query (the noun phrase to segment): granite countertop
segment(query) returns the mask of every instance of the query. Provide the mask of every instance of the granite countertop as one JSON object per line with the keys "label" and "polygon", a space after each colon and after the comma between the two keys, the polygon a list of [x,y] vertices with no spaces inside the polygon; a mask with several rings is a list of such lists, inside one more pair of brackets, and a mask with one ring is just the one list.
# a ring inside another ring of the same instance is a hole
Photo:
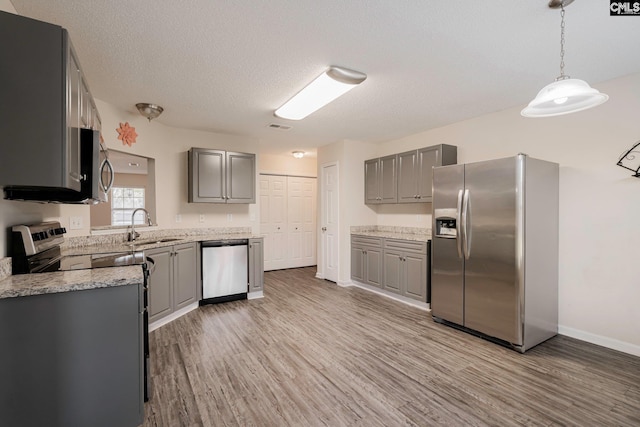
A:
{"label": "granite countertop", "polygon": [[0,281],[0,299],[54,293],[84,290],[136,284],[143,283],[144,278],[142,268],[138,265],[133,266],[76,270],[71,271],[14,275]]}
{"label": "granite countertop", "polygon": [[413,241],[426,242],[431,240],[431,230],[426,228],[410,227],[380,226],[352,226],[350,231],[352,235],[387,238]]}
{"label": "granite countertop", "polygon": [[81,255],[98,253],[115,252],[141,251],[158,248],[195,242],[229,240],[239,239],[262,238],[262,236],[257,236],[250,233],[215,233],[211,234],[189,235],[168,235],[148,237],[143,234],[136,241],[132,242],[111,243],[103,244],[98,243],[81,246],[73,246],[63,248],[62,255]]}
{"label": "granite countertop", "polygon": [[[10,277],[10,258],[2,258],[0,264],[0,299],[15,297],[117,286],[141,283],[143,279],[143,272],[139,265],[124,267],[114,267],[45,273],[14,275]],[[251,234],[251,228],[243,227],[175,230],[160,230],[146,231],[141,227],[139,231],[141,235],[133,245],[124,241],[125,233],[90,236],[83,236],[66,239],[61,248],[61,255],[83,255],[113,252],[134,252],[194,242],[257,238],[263,237]]]}

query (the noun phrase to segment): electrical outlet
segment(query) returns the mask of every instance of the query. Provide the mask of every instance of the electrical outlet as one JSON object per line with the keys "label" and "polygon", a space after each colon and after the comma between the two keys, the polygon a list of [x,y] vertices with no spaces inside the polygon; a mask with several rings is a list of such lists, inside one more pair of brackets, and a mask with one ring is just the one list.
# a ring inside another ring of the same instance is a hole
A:
{"label": "electrical outlet", "polygon": [[200,214],[199,217],[199,222],[202,223],[205,221],[205,216],[204,214]]}
{"label": "electrical outlet", "polygon": [[230,222],[233,220],[233,214],[229,213],[227,215],[227,221]]}
{"label": "electrical outlet", "polygon": [[82,229],[83,227],[83,217],[79,216],[71,216],[70,219],[69,224],[69,228],[72,229]]}
{"label": "electrical outlet", "polygon": [[178,223],[179,223],[182,221],[182,217],[181,214],[177,214],[175,218],[175,222]]}

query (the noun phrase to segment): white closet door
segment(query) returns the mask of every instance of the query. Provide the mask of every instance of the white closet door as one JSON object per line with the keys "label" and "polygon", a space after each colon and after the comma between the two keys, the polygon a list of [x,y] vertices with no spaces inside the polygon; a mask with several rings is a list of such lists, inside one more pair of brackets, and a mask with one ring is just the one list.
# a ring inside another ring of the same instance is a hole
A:
{"label": "white closet door", "polygon": [[264,239],[265,270],[271,270],[288,268],[287,239],[287,181],[285,176],[260,175],[261,234]]}
{"label": "white closet door", "polygon": [[289,237],[288,235],[289,267],[299,267],[316,265],[316,178],[287,177],[288,199],[288,213],[287,218]]}

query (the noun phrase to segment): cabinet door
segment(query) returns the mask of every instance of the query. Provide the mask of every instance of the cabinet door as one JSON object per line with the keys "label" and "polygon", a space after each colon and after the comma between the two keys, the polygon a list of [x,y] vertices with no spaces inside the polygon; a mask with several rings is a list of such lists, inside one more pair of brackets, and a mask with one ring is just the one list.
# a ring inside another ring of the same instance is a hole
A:
{"label": "cabinet door", "polygon": [[381,203],[397,203],[397,163],[398,155],[385,156],[387,157],[380,158],[379,177],[379,194]]}
{"label": "cabinet door", "polygon": [[189,243],[173,247],[173,279],[174,301],[174,310],[178,310],[195,302],[196,302],[197,288],[196,247],[196,243]]}
{"label": "cabinet door", "polygon": [[383,272],[383,252],[381,247],[364,247],[365,255],[365,260],[364,264],[365,268],[365,283],[382,288]]}
{"label": "cabinet door", "polygon": [[417,182],[418,175],[417,152],[416,150],[408,152],[402,153],[398,155],[398,203],[413,203],[418,202],[417,195],[418,195]]}
{"label": "cabinet door", "polygon": [[379,174],[380,164],[379,159],[366,160],[364,164],[365,182],[365,204],[376,204],[381,203],[379,193],[380,189],[379,178]]}
{"label": "cabinet door", "polygon": [[363,283],[365,282],[364,269],[364,250],[362,246],[352,244],[351,249],[351,279],[356,280]]}
{"label": "cabinet door", "polygon": [[208,149],[192,148],[189,152],[189,188],[188,201],[191,203],[201,202],[216,203],[225,203],[226,199],[225,174],[225,151]]}
{"label": "cabinet door", "polygon": [[81,98],[82,94],[81,81],[81,71],[74,53],[69,43],[67,78],[67,95],[68,99],[67,118],[67,143],[66,147],[67,177],[68,187],[80,191],[81,183],[80,135],[81,121]]}
{"label": "cabinet door", "polygon": [[422,202],[432,202],[432,197],[433,167],[442,165],[440,147],[439,145],[418,150],[418,166],[419,171],[418,178],[418,200]]}
{"label": "cabinet door", "polygon": [[249,292],[263,291],[264,285],[263,240],[261,239],[249,239]]}
{"label": "cabinet door", "polygon": [[91,95],[87,87],[85,80],[81,78],[80,85],[80,126],[84,128],[92,128],[93,124],[91,121],[92,115],[92,106]]}
{"label": "cabinet door", "polygon": [[154,271],[149,278],[148,303],[149,321],[153,322],[171,313],[173,309],[173,294],[172,285],[173,279],[171,248],[159,248],[145,251],[145,255],[152,258],[155,263]]}
{"label": "cabinet door", "polygon": [[255,154],[228,152],[226,154],[226,203],[255,203],[255,183],[256,179],[255,168]]}
{"label": "cabinet door", "polygon": [[383,285],[384,289],[397,293],[401,293],[402,267],[402,253],[391,250],[385,250],[384,255],[384,283]]}
{"label": "cabinet door", "polygon": [[403,257],[403,267],[404,273],[403,278],[403,282],[404,295],[422,302],[426,302],[427,288],[427,283],[426,268],[427,264],[426,255],[422,254],[417,254],[405,253]]}

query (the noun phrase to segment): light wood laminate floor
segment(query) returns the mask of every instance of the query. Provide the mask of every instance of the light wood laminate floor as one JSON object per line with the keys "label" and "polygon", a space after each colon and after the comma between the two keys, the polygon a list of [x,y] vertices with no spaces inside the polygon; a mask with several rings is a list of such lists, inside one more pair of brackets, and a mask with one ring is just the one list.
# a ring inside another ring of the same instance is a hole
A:
{"label": "light wood laminate floor", "polygon": [[239,301],[202,307],[151,333],[152,400],[145,405],[145,426],[417,426],[446,425],[553,426],[560,425],[591,426],[640,426],[640,359],[560,335],[522,354],[434,322],[429,313],[357,288],[341,288],[332,283],[314,278],[315,267],[265,273],[265,299]]}

